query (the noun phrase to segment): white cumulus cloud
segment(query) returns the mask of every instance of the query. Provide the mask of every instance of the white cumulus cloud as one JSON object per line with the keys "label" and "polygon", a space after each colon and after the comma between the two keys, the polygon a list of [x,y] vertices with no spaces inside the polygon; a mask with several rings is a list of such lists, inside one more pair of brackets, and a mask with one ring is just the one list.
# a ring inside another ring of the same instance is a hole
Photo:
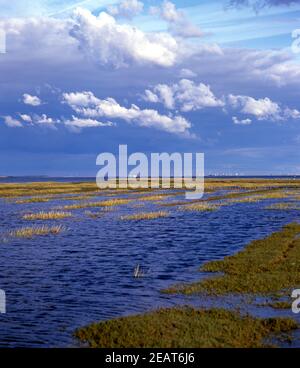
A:
{"label": "white cumulus cloud", "polygon": [[23,100],[24,104],[25,104],[33,106],[40,106],[42,103],[39,97],[31,95],[26,93],[26,94],[23,95]]}
{"label": "white cumulus cloud", "polygon": [[137,0],[123,0],[122,2],[116,5],[112,5],[107,8],[108,13],[114,16],[118,16],[128,18],[132,18],[137,15],[141,13],[143,11],[144,5],[143,3]]}
{"label": "white cumulus cloud", "polygon": [[56,121],[52,118],[47,116],[46,114],[42,114],[41,116],[37,115],[34,116],[34,122],[38,124],[55,124]]}
{"label": "white cumulus cloud", "polygon": [[92,14],[87,10],[78,7],[74,13],[73,19],[75,23],[71,30],[70,34],[80,43],[80,47],[90,56],[102,65],[111,65],[117,68],[134,63],[141,64],[148,63],[161,66],[169,67],[175,64],[179,47],[176,40],[170,34],[164,33],[145,33],[138,29],[128,24],[118,24],[114,18],[105,12],[100,13],[97,17]]}
{"label": "white cumulus cloud", "polygon": [[186,112],[211,107],[220,107],[224,106],[224,102],[216,97],[209,86],[202,83],[197,84],[190,80],[186,79],[182,79],[177,83],[172,85],[160,84],[156,85],[152,90],[146,90],[145,92],[144,99],[149,102],[162,102],[167,109],[174,109],[177,105],[181,111]]}
{"label": "white cumulus cloud", "polygon": [[158,15],[164,20],[169,23],[169,29],[174,35],[180,36],[184,38],[201,37],[205,34],[202,31],[199,27],[188,20],[185,14],[182,10],[178,10],[175,4],[167,0],[165,0],[160,7],[150,7],[150,13],[154,15]]}
{"label": "white cumulus cloud", "polygon": [[250,125],[252,122],[252,120],[248,118],[246,119],[238,119],[238,118],[234,116],[233,118],[232,116],[232,120],[234,124],[239,125]]}
{"label": "white cumulus cloud", "polygon": [[282,121],[289,119],[296,119],[300,118],[300,113],[297,109],[283,108],[277,103],[273,101],[267,97],[259,99],[254,98],[249,96],[239,95],[234,95],[230,94],[227,99],[228,101],[228,106],[244,114],[255,116],[259,120]]}
{"label": "white cumulus cloud", "polygon": [[186,79],[187,78],[193,78],[197,76],[197,73],[193,72],[192,70],[185,68],[184,68],[180,70],[179,77],[182,78]]}
{"label": "white cumulus cloud", "polygon": [[3,117],[4,121],[4,122],[8,127],[13,128],[19,128],[23,127],[22,123],[18,120],[10,116],[5,116]]}
{"label": "white cumulus cloud", "polygon": [[32,119],[30,115],[26,114],[19,114],[22,120],[28,123],[32,123]]}
{"label": "white cumulus cloud", "polygon": [[63,93],[63,102],[69,105],[76,113],[86,117],[94,119],[98,118],[121,119],[129,123],[135,124],[139,126],[156,128],[157,129],[166,131],[172,133],[176,133],[180,134],[187,133],[191,125],[183,116],[162,115],[154,109],[141,109],[137,106],[133,104],[128,108],[120,105],[117,101],[112,98],[103,99],[99,99],[91,92],[77,92],[75,93]]}
{"label": "white cumulus cloud", "polygon": [[85,128],[102,127],[107,126],[111,126],[115,125],[111,122],[106,122],[106,123],[93,119],[88,119],[72,116],[72,119],[68,120],[67,119],[64,123],[66,126],[78,128],[80,129]]}
{"label": "white cumulus cloud", "polygon": [[244,114],[254,115],[258,120],[281,120],[281,109],[279,105],[268,98],[268,97],[260,99],[256,99],[252,97],[239,95],[234,95],[230,94],[228,97],[228,102],[230,106]]}

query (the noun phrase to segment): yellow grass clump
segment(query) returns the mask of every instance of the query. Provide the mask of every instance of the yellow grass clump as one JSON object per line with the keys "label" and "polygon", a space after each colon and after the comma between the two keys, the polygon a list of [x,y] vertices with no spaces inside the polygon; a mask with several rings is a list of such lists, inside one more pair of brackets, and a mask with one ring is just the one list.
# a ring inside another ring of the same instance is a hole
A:
{"label": "yellow grass clump", "polygon": [[53,212],[40,212],[36,213],[26,214],[23,216],[23,219],[28,220],[50,220],[61,219],[69,217],[70,217],[73,215],[69,212],[65,212],[55,211],[57,212],[51,211]]}
{"label": "yellow grass clump", "polygon": [[102,207],[109,207],[116,206],[129,203],[132,200],[126,199],[113,199],[111,200],[102,201],[94,202],[89,202],[79,203],[71,205],[63,206],[63,209],[66,210],[79,209],[83,208]]}
{"label": "yellow grass clump", "polygon": [[11,231],[9,235],[13,237],[24,238],[30,238],[34,236],[42,236],[50,234],[57,234],[64,230],[64,227],[61,225],[53,226],[51,227],[43,225],[45,226],[36,227],[38,226],[32,227],[23,227],[19,229]]}
{"label": "yellow grass clump", "polygon": [[194,203],[190,205],[186,205],[181,207],[181,209],[185,210],[194,211],[214,211],[218,209],[219,209],[220,205],[206,203],[204,202],[200,203]]}
{"label": "yellow grass clump", "polygon": [[159,212],[154,212],[140,213],[132,215],[128,215],[124,216],[121,217],[121,220],[149,220],[158,218],[167,217],[169,213],[167,212],[161,211],[157,211]]}
{"label": "yellow grass clump", "polygon": [[168,195],[151,195],[153,196],[148,196],[138,197],[137,200],[142,201],[158,201],[170,198],[172,196]]}

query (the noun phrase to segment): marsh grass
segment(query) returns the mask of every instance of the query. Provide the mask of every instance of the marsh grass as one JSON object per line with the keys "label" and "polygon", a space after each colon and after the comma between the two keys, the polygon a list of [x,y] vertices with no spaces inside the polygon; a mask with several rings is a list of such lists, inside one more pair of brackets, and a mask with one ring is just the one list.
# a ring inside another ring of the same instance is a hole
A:
{"label": "marsh grass", "polygon": [[61,225],[54,226],[50,227],[45,225],[41,226],[27,227],[23,227],[19,229],[11,231],[9,234],[11,237],[24,238],[31,238],[35,236],[44,236],[50,234],[57,234],[64,230],[65,228]]}
{"label": "marsh grass", "polygon": [[13,203],[18,204],[37,203],[41,203],[48,202],[53,199],[53,196],[45,196],[43,197],[33,197],[20,200],[17,200]]}
{"label": "marsh grass", "polygon": [[133,200],[127,199],[110,199],[112,200],[108,200],[93,202],[88,202],[78,203],[70,205],[63,206],[62,209],[67,210],[80,209],[84,208],[103,207],[111,207],[120,205],[127,204]]}
{"label": "marsh grass", "polygon": [[98,323],[76,330],[75,335],[78,339],[93,348],[218,348],[224,348],[228,347],[235,348],[254,348],[270,346],[266,341],[267,338],[280,338],[297,327],[297,323],[289,318],[271,318],[261,319],[252,317],[248,315],[244,316],[236,312],[223,309],[196,309],[189,307],[172,308],[160,309],[149,313],[119,318]]}
{"label": "marsh grass", "polygon": [[15,201],[14,203],[17,204],[39,203],[40,203],[52,201],[76,201],[89,200],[93,198],[93,196],[100,195],[98,192],[97,194],[79,195],[74,195],[62,196],[58,195],[44,196],[39,196],[21,199]]}
{"label": "marsh grass", "polygon": [[122,220],[150,220],[159,218],[166,217],[170,214],[169,213],[164,211],[159,211],[157,212],[149,212],[139,213],[131,215],[122,216],[121,219]]}
{"label": "marsh grass", "polygon": [[227,200],[224,204],[227,205],[239,203],[256,203],[266,199],[258,196],[251,196],[253,197],[248,197],[235,199],[231,199]]}
{"label": "marsh grass", "polygon": [[205,199],[198,199],[187,201],[176,201],[163,204],[160,205],[167,207],[176,206],[190,206],[191,204],[207,202],[218,202],[223,201],[223,205],[229,205],[232,203],[255,202],[261,201],[267,199],[271,199],[290,198],[294,195],[292,190],[287,191],[287,189],[283,190],[282,188],[267,188],[269,189],[250,190],[224,194],[211,196]]}
{"label": "marsh grass", "polygon": [[52,182],[42,182],[38,183],[13,183],[0,184],[0,197],[5,198],[19,197],[26,196],[26,197],[31,196],[51,195],[66,194],[74,194],[96,192],[100,192],[95,182],[90,182],[74,183],[70,182],[66,183]]}
{"label": "marsh grass", "polygon": [[52,220],[61,219],[69,217],[70,217],[73,215],[69,212],[65,212],[55,211],[57,212],[52,211],[50,212],[42,212],[26,214],[21,217],[25,220]]}
{"label": "marsh grass", "polygon": [[243,250],[232,256],[225,257],[223,260],[208,262],[200,270],[207,272],[218,273],[218,275],[190,284],[176,285],[164,291],[168,293],[181,293],[185,294],[204,293],[215,294],[217,295],[242,293],[246,294],[267,295],[283,291],[288,293],[291,288],[295,289],[300,286],[300,223],[293,223],[286,226],[280,231],[272,234],[264,239],[253,241]]}
{"label": "marsh grass", "polygon": [[[93,199],[93,196],[89,194],[90,195],[86,195],[74,196],[75,195],[69,196],[65,196],[55,198],[58,200],[65,201],[73,201],[90,200],[92,197]],[[94,194],[97,195],[99,194]]]}
{"label": "marsh grass", "polygon": [[265,207],[265,209],[270,210],[300,210],[300,204],[294,203],[277,203],[269,206]]}
{"label": "marsh grass", "polygon": [[85,211],[85,215],[90,218],[93,219],[95,219],[100,218],[104,216],[104,213],[103,212],[99,212]]}
{"label": "marsh grass", "polygon": [[291,309],[292,305],[292,300],[291,302],[285,301],[276,301],[278,302],[273,302],[268,304],[268,306],[272,307],[274,309],[282,309],[280,310],[287,309]]}
{"label": "marsh grass", "polygon": [[136,203],[131,206],[134,208],[141,208],[145,207],[145,204],[143,203]]}
{"label": "marsh grass", "polygon": [[171,197],[170,193],[169,195],[163,194],[158,194],[160,195],[145,196],[136,198],[136,200],[141,201],[158,201],[167,199]]}
{"label": "marsh grass", "polygon": [[[27,196],[55,195],[60,194],[75,194],[96,192],[100,194],[105,193],[111,194],[118,193],[147,193],[155,191],[156,189],[150,187],[150,181],[148,180],[149,188],[131,189],[129,185],[128,189],[119,188],[117,183],[117,189],[107,189],[99,190],[95,182],[46,182],[24,183],[4,183],[0,184],[0,198],[7,198]],[[205,190],[207,193],[223,189],[234,190],[259,190],[294,189],[300,189],[300,180],[293,180],[255,179],[213,179],[207,178],[205,181]],[[181,183],[182,179],[172,179],[171,182],[170,189],[176,189],[175,182]],[[182,189],[186,189],[184,182],[182,188]],[[160,180],[159,188],[162,189]]]}
{"label": "marsh grass", "polygon": [[103,217],[106,213],[111,211],[112,208],[110,207],[104,207],[102,210],[97,212],[87,211],[84,212],[87,217],[94,219]]}
{"label": "marsh grass", "polygon": [[179,208],[186,211],[197,211],[201,212],[210,211],[215,211],[219,209],[220,207],[220,205],[212,204],[203,202],[201,203],[196,203],[189,205],[184,206]]}

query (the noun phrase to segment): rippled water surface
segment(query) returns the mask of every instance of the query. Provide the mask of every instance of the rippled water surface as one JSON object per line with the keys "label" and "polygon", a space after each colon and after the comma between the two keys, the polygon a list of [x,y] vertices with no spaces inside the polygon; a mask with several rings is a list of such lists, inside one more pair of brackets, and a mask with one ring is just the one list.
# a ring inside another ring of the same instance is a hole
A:
{"label": "rippled water surface", "polygon": [[[7,313],[1,315],[0,343],[1,347],[32,347],[73,346],[76,342],[71,338],[75,328],[95,321],[147,310],[162,306],[188,302],[184,297],[164,295],[160,290],[180,281],[191,281],[199,279],[198,267],[207,260],[218,259],[236,252],[253,239],[258,239],[299,217],[295,211],[272,211],[263,209],[270,201],[256,203],[245,203],[226,206],[215,212],[199,212],[179,211],[175,207],[169,208],[171,216],[154,220],[138,221],[123,221],[119,219],[122,214],[139,212],[150,209],[160,209],[157,204],[149,203],[143,208],[135,208],[135,202],[116,208],[97,219],[92,219],[85,215],[85,210],[75,210],[73,218],[56,221],[37,223],[65,224],[66,230],[59,234],[29,239],[6,238],[0,245],[0,288],[5,290],[7,299]],[[69,204],[73,202],[52,201],[48,203],[40,203],[19,205],[0,200],[0,230],[2,235],[8,231],[23,226],[27,226],[31,223],[22,219],[22,214],[31,211],[48,210],[62,204]],[[141,265],[145,273],[145,277],[138,279],[133,278],[133,271],[137,264]]]}

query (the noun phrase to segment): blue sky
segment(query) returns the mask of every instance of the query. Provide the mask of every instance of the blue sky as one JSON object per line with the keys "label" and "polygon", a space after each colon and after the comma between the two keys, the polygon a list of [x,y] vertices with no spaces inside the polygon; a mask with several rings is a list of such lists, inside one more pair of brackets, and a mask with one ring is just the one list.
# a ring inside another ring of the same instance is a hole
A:
{"label": "blue sky", "polygon": [[206,174],[300,174],[300,61],[297,43],[300,33],[292,39],[292,32],[300,28],[300,1],[254,0],[247,5],[244,0],[169,1],[108,0],[72,1],[25,1],[15,2],[0,0],[0,35],[6,33],[6,53],[0,53],[0,175],[96,175],[97,169],[95,164],[96,156],[102,152],[118,152],[118,144],[128,144],[129,152],[205,152]]}

